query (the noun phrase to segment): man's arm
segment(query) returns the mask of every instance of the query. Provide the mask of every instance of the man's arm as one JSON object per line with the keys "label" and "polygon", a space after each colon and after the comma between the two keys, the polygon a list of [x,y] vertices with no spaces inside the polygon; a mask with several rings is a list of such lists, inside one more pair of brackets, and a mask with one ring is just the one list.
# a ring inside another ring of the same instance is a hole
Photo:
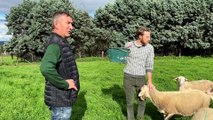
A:
{"label": "man's arm", "polygon": [[131,42],[127,42],[126,44],[125,42],[124,48],[128,48],[128,50],[131,46],[132,47],[130,43]]}
{"label": "man's arm", "polygon": [[155,87],[152,83],[152,74],[154,63],[154,49],[153,46],[150,50],[150,52],[146,60],[146,67],[145,65],[146,69],[148,82],[149,89],[150,89],[154,90],[155,88]]}
{"label": "man's arm", "polygon": [[149,89],[154,90],[155,90],[155,87],[152,82],[152,72],[147,72],[148,85]]}
{"label": "man's arm", "polygon": [[57,44],[53,44],[49,45],[47,49],[41,62],[40,70],[43,75],[46,79],[47,80],[56,87],[62,89],[69,89],[73,88],[77,90],[77,89],[74,84],[74,81],[72,79],[66,80],[63,79],[59,74],[56,69],[56,67],[57,63],[61,61],[60,48]]}

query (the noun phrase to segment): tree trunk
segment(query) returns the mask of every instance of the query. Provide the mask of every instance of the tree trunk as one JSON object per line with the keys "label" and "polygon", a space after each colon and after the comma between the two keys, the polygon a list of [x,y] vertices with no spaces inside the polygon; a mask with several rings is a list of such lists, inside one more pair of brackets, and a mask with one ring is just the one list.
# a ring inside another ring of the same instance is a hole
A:
{"label": "tree trunk", "polygon": [[3,55],[4,54],[0,53],[1,57],[1,60],[0,64],[3,64]]}
{"label": "tree trunk", "polygon": [[78,53],[79,57],[80,59],[81,57],[81,52]]}
{"label": "tree trunk", "polygon": [[102,51],[102,56],[101,54],[103,60],[104,56],[104,51]]}
{"label": "tree trunk", "polygon": [[180,58],[182,54],[181,53],[182,51],[180,47],[178,51],[178,55]]}

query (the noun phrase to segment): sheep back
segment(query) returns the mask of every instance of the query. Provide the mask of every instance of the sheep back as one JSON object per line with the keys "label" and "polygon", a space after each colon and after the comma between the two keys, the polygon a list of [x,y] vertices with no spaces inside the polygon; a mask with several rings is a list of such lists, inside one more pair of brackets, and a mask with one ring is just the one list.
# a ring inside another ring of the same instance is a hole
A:
{"label": "sheep back", "polygon": [[210,97],[204,93],[198,90],[186,90],[188,91],[170,92],[161,92],[157,91],[153,94],[151,91],[150,95],[152,99],[155,103],[154,104],[158,107],[159,111],[162,111],[167,114],[173,114],[171,113],[180,114],[186,116],[190,116],[200,108],[204,107],[208,107],[210,103]]}
{"label": "sheep back", "polygon": [[200,90],[204,92],[211,91],[211,90],[213,87],[213,82],[208,80],[201,80],[197,81],[189,81],[191,82],[187,81],[182,85],[180,86],[180,90],[193,89],[195,89]]}

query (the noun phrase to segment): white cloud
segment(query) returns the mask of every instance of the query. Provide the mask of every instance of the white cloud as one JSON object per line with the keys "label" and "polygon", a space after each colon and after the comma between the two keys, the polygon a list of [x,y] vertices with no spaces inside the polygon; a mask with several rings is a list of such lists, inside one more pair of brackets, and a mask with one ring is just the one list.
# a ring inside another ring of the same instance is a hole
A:
{"label": "white cloud", "polygon": [[10,35],[0,35],[0,41],[10,41],[10,40],[12,36]]}
{"label": "white cloud", "polygon": [[5,26],[6,22],[0,22],[0,29],[2,30],[3,29],[7,29],[7,28],[6,24]]}
{"label": "white cloud", "polygon": [[4,24],[7,22],[0,22],[0,41],[9,41],[10,40],[12,36],[10,35],[8,35],[6,34],[8,30],[7,26]]}

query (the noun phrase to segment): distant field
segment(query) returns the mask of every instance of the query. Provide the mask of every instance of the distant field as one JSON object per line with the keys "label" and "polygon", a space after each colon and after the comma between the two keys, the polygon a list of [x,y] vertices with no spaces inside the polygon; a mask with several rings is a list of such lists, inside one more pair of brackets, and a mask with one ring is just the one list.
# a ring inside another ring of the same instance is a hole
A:
{"label": "distant field", "polygon": [[[81,87],[78,99],[73,109],[72,120],[126,120],[126,108],[125,97],[123,87],[123,72],[124,64],[114,63],[110,62],[106,59],[102,60],[99,58],[87,58],[78,60],[78,65],[80,73]],[[49,120],[50,114],[48,108],[44,104],[43,100],[44,92],[44,79],[40,73],[39,68],[40,63],[18,63],[14,62],[8,57],[4,57],[0,67],[0,120]],[[153,76],[153,82],[158,90],[177,90],[177,84],[172,79],[181,75],[193,80],[198,79],[208,79],[213,80],[213,58],[191,57],[156,57]],[[149,100],[147,100],[147,105],[145,115],[145,120],[163,120],[163,116],[157,110]],[[170,120],[190,120],[190,117],[175,116]],[[210,107],[213,107],[212,103]]]}

